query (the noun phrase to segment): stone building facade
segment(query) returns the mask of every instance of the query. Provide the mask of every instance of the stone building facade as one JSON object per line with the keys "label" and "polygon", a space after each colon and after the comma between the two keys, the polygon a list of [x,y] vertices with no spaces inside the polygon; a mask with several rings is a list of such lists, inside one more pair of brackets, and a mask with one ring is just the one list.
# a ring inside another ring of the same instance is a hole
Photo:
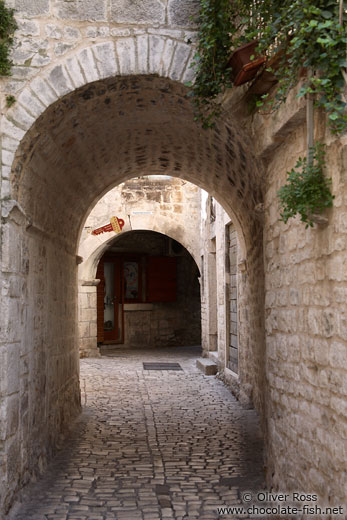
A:
{"label": "stone building facade", "polygon": [[[110,189],[134,177],[159,173],[187,180],[206,190],[221,206],[227,217],[216,206],[215,223],[209,222],[208,249],[203,248],[204,281],[216,269],[217,294],[202,295],[203,341],[211,356],[220,351],[220,366],[246,406],[254,405],[261,417],[266,447],[267,482],[275,489],[315,492],[327,503],[346,503],[346,407],[347,181],[347,137],[333,137],[327,129],[324,115],[316,114],[316,134],[327,146],[327,175],[333,179],[334,207],[327,211],[328,225],[306,229],[296,218],[285,225],[280,221],[276,192],[306,148],[305,101],[292,92],[285,106],[274,114],[249,116],[244,98],[247,86],[231,90],[223,99],[223,113],[215,128],[204,132],[194,122],[185,84],[194,74],[189,66],[195,49],[187,41],[194,40],[195,30],[190,18],[199,3],[185,0],[145,0],[139,8],[123,0],[85,2],[56,0],[7,0],[7,5],[15,7],[19,27],[15,39],[13,77],[1,80],[2,101],[1,241],[0,385],[0,511],[7,512],[19,489],[44,467],[64,431],[80,411],[77,302],[78,286],[79,240],[86,217],[97,201]],[[7,93],[16,96],[16,104],[7,109],[4,100]],[[238,366],[230,362],[237,342]],[[217,314],[212,312],[212,300],[217,303]],[[228,312],[221,316],[223,300]]]}

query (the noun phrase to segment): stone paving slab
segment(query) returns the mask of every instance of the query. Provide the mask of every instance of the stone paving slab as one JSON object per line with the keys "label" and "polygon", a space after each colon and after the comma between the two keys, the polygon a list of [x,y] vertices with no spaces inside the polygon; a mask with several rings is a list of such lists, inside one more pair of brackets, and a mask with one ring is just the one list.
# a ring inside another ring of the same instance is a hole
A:
{"label": "stone paving slab", "polygon": [[[75,425],[64,449],[59,452],[39,482],[28,487],[23,495],[23,504],[7,517],[19,520],[131,520],[193,519],[210,520],[229,517],[217,515],[217,506],[241,504],[240,495],[243,489],[256,490],[263,488],[262,461],[262,446],[256,414],[252,410],[243,410],[225,385],[216,378],[202,374],[196,366],[196,359],[201,353],[195,348],[173,348],[162,350],[116,351],[101,359],[81,359],[81,380],[83,413]],[[183,371],[143,371],[143,362],[179,362]]]}

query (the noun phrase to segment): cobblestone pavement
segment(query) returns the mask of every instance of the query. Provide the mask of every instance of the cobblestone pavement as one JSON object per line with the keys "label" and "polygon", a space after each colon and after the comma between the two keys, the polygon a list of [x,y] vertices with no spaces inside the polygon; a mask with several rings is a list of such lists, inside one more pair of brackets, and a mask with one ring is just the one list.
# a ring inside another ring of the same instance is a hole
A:
{"label": "cobblestone pavement", "polygon": [[[217,506],[240,504],[242,490],[263,488],[261,443],[255,412],[243,410],[225,385],[213,376],[204,376],[195,366],[197,350],[193,348],[164,350],[118,351],[108,357],[81,360],[81,379],[83,414],[76,423],[64,449],[60,451],[39,482],[28,487],[22,505],[11,518],[19,520],[107,520],[126,520],[193,519],[210,520],[230,517],[217,514]],[[179,362],[184,371],[155,371],[143,370],[142,361]]]}

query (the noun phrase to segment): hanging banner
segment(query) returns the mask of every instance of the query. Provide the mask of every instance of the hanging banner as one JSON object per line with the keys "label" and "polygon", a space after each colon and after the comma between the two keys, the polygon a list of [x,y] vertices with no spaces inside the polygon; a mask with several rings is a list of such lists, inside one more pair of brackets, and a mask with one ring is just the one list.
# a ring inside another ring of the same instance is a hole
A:
{"label": "hanging banner", "polygon": [[121,232],[124,225],[124,220],[114,216],[110,218],[110,223],[106,225],[96,229],[92,231],[91,235],[98,235],[105,232],[110,232],[114,231],[115,233],[119,233]]}

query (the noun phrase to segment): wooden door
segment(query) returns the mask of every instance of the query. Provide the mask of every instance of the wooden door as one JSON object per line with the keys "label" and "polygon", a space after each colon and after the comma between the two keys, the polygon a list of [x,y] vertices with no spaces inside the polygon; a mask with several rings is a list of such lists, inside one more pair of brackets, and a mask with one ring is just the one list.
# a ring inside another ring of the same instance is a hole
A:
{"label": "wooden door", "polygon": [[100,280],[97,292],[97,308],[98,342],[103,343],[124,343],[124,337],[123,295],[122,270],[120,258],[104,256],[100,261],[97,271],[97,276]]}

